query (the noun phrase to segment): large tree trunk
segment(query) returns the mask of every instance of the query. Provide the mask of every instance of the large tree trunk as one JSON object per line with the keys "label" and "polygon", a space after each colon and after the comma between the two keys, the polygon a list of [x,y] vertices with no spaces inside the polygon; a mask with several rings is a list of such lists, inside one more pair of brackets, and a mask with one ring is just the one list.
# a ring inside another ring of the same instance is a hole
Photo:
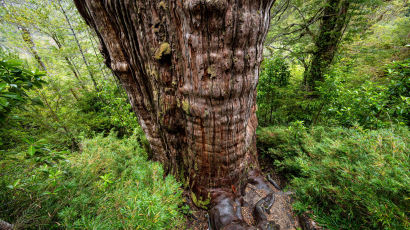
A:
{"label": "large tree trunk", "polygon": [[151,146],[154,159],[162,162],[167,172],[176,175],[189,186],[193,202],[200,207],[213,207],[212,222],[216,229],[229,226],[234,229],[245,224],[231,216],[228,220],[221,217],[224,212],[232,214],[232,198],[243,190],[248,181],[250,171],[254,179],[258,176],[259,165],[257,160],[255,130],[257,126],[256,109],[256,90],[259,68],[262,58],[263,44],[269,25],[269,11],[274,0],[153,0],[149,1],[105,0],[75,0],[77,8],[88,24],[95,29],[101,43],[101,50],[106,60],[106,64],[113,70],[125,89],[135,112]]}

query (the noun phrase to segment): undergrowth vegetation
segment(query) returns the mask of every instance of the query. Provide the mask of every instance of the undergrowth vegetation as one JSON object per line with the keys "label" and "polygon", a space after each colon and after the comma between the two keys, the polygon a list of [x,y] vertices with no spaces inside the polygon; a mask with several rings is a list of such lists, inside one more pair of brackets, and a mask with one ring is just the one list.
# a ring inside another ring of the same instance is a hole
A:
{"label": "undergrowth vegetation", "polygon": [[[381,71],[380,76],[374,79],[369,76],[359,79],[356,72],[351,70],[349,65],[335,66],[327,76],[325,81],[319,84],[318,89],[320,97],[314,99],[308,98],[306,92],[300,89],[300,81],[290,78],[288,65],[283,60],[277,59],[273,60],[267,59],[264,63],[258,94],[258,116],[261,126],[278,125],[287,125],[293,122],[302,121],[307,125],[339,125],[347,127],[360,126],[373,129],[386,127],[393,123],[405,125],[409,125],[410,101],[410,58],[395,61],[380,67]],[[282,81],[286,83],[276,83]]]}
{"label": "undergrowth vegetation", "polygon": [[410,168],[409,155],[410,132],[407,127],[393,127],[375,130],[366,130],[359,128],[323,127],[319,126],[308,128],[297,122],[288,127],[271,127],[260,129],[257,134],[260,153],[274,162],[276,171],[286,175],[290,182],[289,187],[296,192],[297,201],[293,207],[301,213],[309,211],[316,221],[330,229],[406,229],[410,227],[408,212],[409,203],[408,196],[410,181],[408,170]]}
{"label": "undergrowth vegetation", "polygon": [[0,199],[2,203],[0,210],[1,218],[15,224],[15,228],[24,229],[169,229],[180,228],[184,218],[179,211],[182,206],[182,199],[180,185],[172,176],[165,176],[161,164],[148,161],[146,151],[140,146],[141,130],[128,138],[118,139],[114,132],[105,137],[99,135],[91,139],[85,139],[81,141],[81,151],[72,153],[55,151],[40,143],[32,144],[27,151],[4,155],[0,165]]}
{"label": "undergrowth vegetation", "polygon": [[[285,177],[289,183],[287,189],[295,191],[295,201],[294,208],[299,214],[306,213],[322,226],[328,229],[409,229],[410,221],[408,217],[410,204],[408,194],[410,187],[409,169],[410,119],[410,78],[409,39],[408,28],[410,21],[408,16],[394,17],[388,8],[385,15],[380,16],[380,21],[362,33],[355,34],[343,43],[335,61],[326,73],[322,82],[317,82],[316,96],[312,97],[311,92],[303,90],[303,67],[293,63],[280,52],[273,54],[271,58],[265,59],[261,72],[258,96],[258,116],[261,128],[257,131],[258,150],[262,157],[274,167],[275,171]],[[283,81],[287,84],[277,84]],[[304,57],[300,55],[295,58]]]}

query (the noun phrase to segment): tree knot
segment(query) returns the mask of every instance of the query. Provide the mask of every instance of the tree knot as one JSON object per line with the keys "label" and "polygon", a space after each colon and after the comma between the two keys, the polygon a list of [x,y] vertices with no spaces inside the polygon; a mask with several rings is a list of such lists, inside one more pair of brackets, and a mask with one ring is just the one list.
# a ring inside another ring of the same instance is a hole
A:
{"label": "tree knot", "polygon": [[127,62],[123,61],[118,61],[120,62],[112,62],[111,65],[111,69],[116,72],[127,72],[129,70],[129,66]]}

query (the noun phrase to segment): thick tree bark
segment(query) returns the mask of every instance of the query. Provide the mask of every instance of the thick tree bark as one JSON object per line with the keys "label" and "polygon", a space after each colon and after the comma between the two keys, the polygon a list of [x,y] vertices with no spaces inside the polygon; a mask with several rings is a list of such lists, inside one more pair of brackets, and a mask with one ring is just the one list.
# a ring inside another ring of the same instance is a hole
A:
{"label": "thick tree bark", "polygon": [[318,36],[315,42],[316,49],[313,55],[309,68],[305,73],[304,80],[307,91],[315,91],[317,81],[324,81],[324,75],[328,68],[331,64],[337,51],[338,45],[343,35],[345,29],[349,21],[348,12],[350,4],[350,0],[328,0],[324,9]]}
{"label": "thick tree bark", "polygon": [[234,210],[240,210],[234,197],[243,195],[246,185],[250,181],[263,189],[269,189],[258,172],[259,166],[256,150],[255,130],[257,126],[256,109],[256,89],[264,41],[269,25],[269,12],[274,0],[158,0],[146,1],[108,0],[74,0],[79,11],[89,25],[94,28],[101,42],[101,50],[107,65],[111,68],[126,90],[128,97],[151,146],[154,160],[162,162],[166,171],[179,177],[190,188],[192,200],[198,207],[212,207],[211,217],[213,225],[216,229],[228,228],[238,229],[246,223],[234,214]]}
{"label": "thick tree bark", "polygon": [[[94,37],[94,36],[90,28],[87,28],[88,35],[90,40],[94,55],[98,61],[99,55],[98,57],[99,53],[96,48],[96,47],[98,43]],[[106,68],[104,68],[103,63],[98,63],[99,65],[99,67],[98,67],[103,76],[104,79],[107,80],[110,78],[108,77],[114,77],[112,73],[113,72],[106,73]]]}

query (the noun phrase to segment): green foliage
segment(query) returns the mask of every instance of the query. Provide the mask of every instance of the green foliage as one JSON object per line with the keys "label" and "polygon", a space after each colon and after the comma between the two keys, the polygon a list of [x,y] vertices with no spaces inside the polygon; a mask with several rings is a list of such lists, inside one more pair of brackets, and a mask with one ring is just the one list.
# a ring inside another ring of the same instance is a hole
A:
{"label": "green foliage", "polygon": [[[319,1],[315,0],[303,1],[284,0],[275,2],[272,12],[271,27],[265,43],[267,53],[271,59],[280,58],[286,59],[290,64],[291,75],[288,87],[275,89],[276,93],[272,93],[273,97],[268,99],[269,102],[281,101],[277,106],[266,107],[266,102],[258,101],[259,109],[258,116],[262,126],[286,124],[299,120],[304,121],[306,125],[325,124],[340,124],[351,127],[355,123],[368,127],[376,128],[389,122],[407,122],[407,118],[397,113],[405,114],[406,110],[401,102],[400,108],[393,109],[400,112],[392,112],[387,115],[386,110],[392,110],[390,102],[376,110],[376,118],[373,108],[364,109],[361,115],[344,119],[346,112],[342,111],[340,116],[334,117],[334,113],[341,112],[328,107],[328,103],[340,103],[359,112],[361,103],[353,103],[349,105],[348,92],[358,92],[355,98],[372,107],[390,100],[376,94],[388,86],[387,80],[395,78],[390,74],[384,74],[385,66],[395,62],[399,62],[409,58],[408,46],[409,42],[408,29],[409,25],[408,6],[405,2],[396,0],[392,1],[379,1],[359,0],[349,1],[349,7],[346,20],[340,22],[343,26],[342,37],[333,41],[336,46],[323,46],[321,52],[327,55],[323,60],[319,57],[315,62],[314,57],[318,55],[318,44],[324,44],[330,41],[318,41],[323,21],[323,9],[330,1]],[[314,73],[328,73],[327,82],[323,83],[324,78],[320,77],[318,86],[322,83],[321,92],[308,93],[303,91],[309,88],[309,77],[307,73],[311,68]],[[336,87],[345,93],[345,97],[332,92]],[[323,31],[323,35],[329,35],[333,31]],[[259,88],[263,88],[265,83],[261,80]],[[342,4],[344,0],[331,2]],[[378,79],[384,75],[387,81]],[[400,104],[397,99],[393,106]],[[324,66],[320,66],[321,60],[324,61]],[[362,93],[362,87],[367,93]],[[335,101],[329,102],[330,97]],[[366,116],[368,111],[373,110]],[[315,71],[325,69],[326,71]]]}
{"label": "green foliage", "polygon": [[34,88],[40,88],[45,82],[41,79],[44,75],[44,73],[36,71],[36,72],[29,71],[22,66],[22,62],[20,60],[16,60],[0,59],[0,124],[4,122],[7,116],[11,111],[12,109],[25,103],[29,98],[27,91]]}
{"label": "green foliage", "polygon": [[272,86],[285,87],[289,84],[290,73],[288,64],[282,59],[280,58],[268,58],[263,61],[262,67],[263,71],[260,78],[261,85],[262,86],[258,89],[263,92],[268,92],[272,90],[273,90]]}
{"label": "green foliage", "polygon": [[89,135],[91,133],[109,132],[111,130],[115,130],[119,136],[131,135],[134,129],[138,127],[138,121],[127,98],[124,94],[124,91],[116,85],[109,82],[102,82],[102,89],[98,92],[86,92],[77,100],[74,108],[80,116],[76,116],[78,120],[72,121],[84,125],[84,132]]}
{"label": "green foliage", "polygon": [[[271,55],[283,57],[292,62],[301,65],[306,72],[311,64],[312,59],[317,53],[321,45],[330,41],[328,40],[321,40],[321,29],[324,29],[322,35],[330,35],[338,37],[336,44],[344,41],[351,42],[354,36],[364,33],[369,26],[377,22],[377,18],[385,13],[382,6],[387,5],[386,8],[391,8],[389,4],[385,4],[380,0],[341,0],[337,1],[309,0],[277,0],[272,9],[271,26],[265,44]],[[345,13],[347,17],[340,21],[343,17],[340,15],[334,19],[334,14],[324,16],[324,9],[332,4],[337,9],[336,12],[341,13],[342,5],[346,5],[347,1],[349,3]],[[325,20],[331,20],[331,27],[323,28]],[[399,8],[406,4],[402,2],[395,7]],[[336,46],[332,48],[336,50],[340,47]],[[337,28],[343,28],[339,31]],[[330,50],[321,50],[324,51],[326,52]],[[387,1],[392,5],[391,1]]]}
{"label": "green foliage", "polygon": [[[83,140],[81,146],[82,152],[69,154],[45,149],[44,144],[32,143],[27,151],[16,153],[8,152],[0,159],[0,200],[2,204],[0,208],[0,218],[16,224],[16,227],[28,229],[167,229],[180,228],[183,218],[179,211],[182,201],[180,186],[172,176],[165,177],[162,167],[157,163],[149,162],[136,134],[130,137],[121,140],[116,138],[114,132],[106,137],[99,135],[92,139]],[[37,158],[39,155],[65,155],[65,158]]]}
{"label": "green foliage", "polygon": [[352,77],[344,72],[337,72],[341,70],[336,69],[319,88],[322,99],[324,116],[333,119],[339,124],[346,126],[351,126],[360,125],[369,128],[374,128],[388,126],[391,122],[409,125],[410,101],[409,102],[410,92],[410,80],[409,76],[410,66],[410,58],[406,60],[392,63],[386,67],[384,77],[376,81],[371,81],[367,80],[362,83],[350,87],[346,87],[346,82]]}
{"label": "green foliage", "polygon": [[[49,87],[43,87],[41,90],[43,97],[42,99],[46,98],[49,106],[43,105],[31,104],[23,109],[14,109],[12,120],[11,117],[4,126],[0,128],[0,137],[4,140],[9,140],[1,147],[4,149],[20,147],[24,148],[28,147],[24,139],[33,139],[37,140],[44,139],[58,149],[72,148],[73,142],[82,137],[92,137],[96,134],[101,133],[108,133],[112,130],[116,131],[120,137],[128,136],[132,134],[133,130],[138,127],[138,121],[127,100],[123,91],[110,81],[101,81],[100,84],[102,89],[98,92],[83,92],[79,91],[75,92],[75,98],[62,87],[59,95],[53,94]],[[51,112],[50,107],[53,109]]]}
{"label": "green foliage", "polygon": [[288,87],[278,87],[273,81],[269,82],[266,68],[262,70],[258,96],[258,115],[261,126],[278,125],[289,124],[296,121],[302,121],[307,125],[323,124],[326,125],[339,125],[347,127],[357,126],[361,126],[374,129],[388,126],[392,123],[409,125],[410,102],[409,97],[410,87],[409,60],[408,58],[401,61],[394,61],[380,68],[383,71],[378,78],[371,78],[368,76],[357,77],[357,72],[351,69],[355,64],[353,60],[343,60],[343,65],[336,65],[327,76],[325,81],[319,84],[317,89],[320,95],[318,98],[310,98],[300,87],[300,81],[290,81]]}
{"label": "green foliage", "polygon": [[[32,67],[44,67],[45,72],[43,78],[48,82],[47,86],[35,91],[27,92],[30,98],[36,99],[28,106],[22,107],[13,106],[13,112],[0,128],[0,137],[3,141],[1,149],[18,148],[28,148],[27,143],[22,140],[29,137],[36,140],[45,139],[57,149],[76,148],[79,137],[91,137],[97,133],[103,132],[107,133],[112,129],[118,132],[119,136],[131,135],[134,128],[138,126],[136,117],[132,112],[123,91],[118,89],[112,75],[104,65],[102,56],[98,52],[97,41],[76,10],[72,1],[63,0],[55,1],[40,1],[25,0],[16,2],[5,1],[1,8],[0,30],[2,34],[2,48],[17,57],[24,58],[26,63]],[[100,90],[96,90],[93,81],[97,83]],[[32,42],[24,41],[23,37]],[[91,103],[85,107],[84,103]],[[0,113],[3,114],[2,106]]]}
{"label": "green foliage", "polygon": [[408,229],[410,224],[407,214],[409,205],[408,194],[410,183],[408,175],[409,161],[409,151],[408,147],[410,135],[408,128],[398,127],[368,131],[361,129],[332,128],[316,127],[308,130],[300,123],[296,123],[288,128],[278,127],[265,128],[258,131],[258,145],[264,155],[274,159],[277,170],[287,174],[291,181],[291,189],[296,191],[296,198],[295,209],[300,212],[310,211],[314,219],[329,229]]}
{"label": "green foliage", "polygon": [[291,76],[288,64],[284,60],[280,58],[268,58],[263,61],[262,67],[262,71],[259,80],[257,101],[258,103],[258,114],[259,120],[261,124],[267,124],[272,122],[275,118],[274,114],[277,109],[282,106],[284,100],[289,93],[289,88],[287,87],[289,84],[289,80]]}
{"label": "green foliage", "polygon": [[35,165],[35,166],[46,165],[52,166],[53,165],[57,162],[66,158],[66,156],[70,153],[67,151],[60,151],[52,150],[50,145],[43,139],[41,140],[25,139],[26,142],[29,146],[24,156],[24,159]]}

